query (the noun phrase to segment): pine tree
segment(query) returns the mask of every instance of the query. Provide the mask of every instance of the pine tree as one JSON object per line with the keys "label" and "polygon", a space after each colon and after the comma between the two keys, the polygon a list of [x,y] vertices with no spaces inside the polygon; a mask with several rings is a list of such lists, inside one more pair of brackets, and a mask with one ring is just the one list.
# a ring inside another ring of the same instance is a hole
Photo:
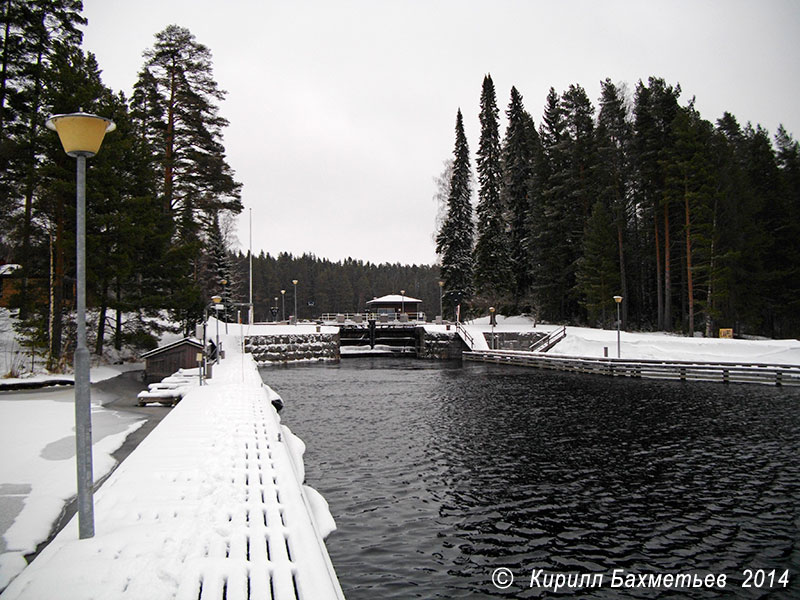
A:
{"label": "pine tree", "polygon": [[596,169],[596,177],[598,185],[598,196],[606,205],[610,207],[617,238],[620,290],[622,296],[621,313],[622,328],[626,328],[630,302],[625,254],[625,241],[628,234],[628,217],[630,209],[630,162],[631,128],[627,118],[627,111],[621,91],[608,78],[601,83],[600,109],[597,121],[596,135],[598,158]]}
{"label": "pine tree", "polygon": [[202,213],[210,214],[221,209],[241,212],[240,184],[234,180],[232,171],[225,158],[221,132],[229,122],[219,115],[218,103],[226,96],[212,77],[211,54],[208,48],[198,42],[189,30],[175,25],[171,25],[156,35],[155,47],[144,51],[146,62],[135,87],[133,104],[142,123],[144,133],[157,151],[163,174],[161,189],[165,212],[176,215],[179,227],[199,220]]}
{"label": "pine tree", "polygon": [[510,291],[513,275],[511,268],[510,250],[500,193],[502,178],[499,136],[499,113],[496,102],[495,88],[490,75],[484,77],[481,99],[481,109],[480,114],[481,134],[476,161],[479,189],[477,209],[477,239],[474,256],[475,270],[475,286],[478,294],[484,297],[489,304],[497,305],[499,299]]}
{"label": "pine tree", "polygon": [[447,302],[453,308],[458,304],[469,299],[473,292],[473,262],[472,257],[474,232],[472,219],[471,190],[471,174],[468,145],[464,131],[462,114],[459,108],[457,113],[453,171],[450,186],[447,217],[437,237],[436,251],[441,260],[441,274],[445,285]]}
{"label": "pine tree", "polygon": [[61,47],[77,48],[83,38],[78,26],[87,22],[80,14],[83,3],[79,0],[40,0],[25,2],[7,0],[3,3],[2,75],[0,83],[0,189],[10,201],[4,204],[13,212],[13,223],[16,252],[12,258],[23,266],[23,278],[20,296],[17,300],[23,319],[31,308],[32,300],[28,292],[28,277],[41,276],[43,264],[36,264],[36,259],[40,254],[32,250],[33,238],[37,235],[34,214],[43,150],[49,142],[51,136],[45,131],[44,122],[52,110],[46,103],[45,88],[48,81],[47,73],[54,53]]}

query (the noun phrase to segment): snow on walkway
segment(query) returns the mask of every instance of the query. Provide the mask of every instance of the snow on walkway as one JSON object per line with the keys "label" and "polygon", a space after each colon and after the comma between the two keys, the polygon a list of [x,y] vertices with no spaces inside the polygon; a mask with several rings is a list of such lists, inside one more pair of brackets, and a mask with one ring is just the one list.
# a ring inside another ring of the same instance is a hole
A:
{"label": "snow on walkway", "polygon": [[302,442],[281,424],[270,402],[275,393],[263,386],[252,358],[239,352],[235,338],[225,339],[226,359],[214,368],[214,379],[190,392],[122,464],[95,495],[96,537],[86,540],[77,540],[77,517],[5,591],[2,600],[51,598],[55,589],[60,600],[191,598],[292,598],[321,600],[343,597],[321,538],[335,528],[324,498],[303,484]]}

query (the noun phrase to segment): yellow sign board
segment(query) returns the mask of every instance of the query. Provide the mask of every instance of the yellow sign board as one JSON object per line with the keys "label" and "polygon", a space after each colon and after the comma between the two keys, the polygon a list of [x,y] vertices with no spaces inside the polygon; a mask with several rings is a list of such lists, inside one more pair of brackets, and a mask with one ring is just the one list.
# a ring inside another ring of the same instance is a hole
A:
{"label": "yellow sign board", "polygon": [[720,328],[719,333],[719,338],[733,339],[733,329],[731,328]]}

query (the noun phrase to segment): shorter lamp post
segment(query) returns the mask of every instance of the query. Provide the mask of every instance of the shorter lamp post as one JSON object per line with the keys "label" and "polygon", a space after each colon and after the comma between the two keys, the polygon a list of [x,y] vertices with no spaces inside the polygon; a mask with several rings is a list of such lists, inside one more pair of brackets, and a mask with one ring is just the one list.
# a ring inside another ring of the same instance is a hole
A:
{"label": "shorter lamp post", "polygon": [[216,313],[215,317],[216,325],[216,351],[215,364],[218,364],[220,359],[220,353],[219,330],[219,311],[225,308],[220,304],[222,299],[220,296],[216,295],[212,297],[213,307]]}
{"label": "shorter lamp post", "polygon": [[281,307],[282,305],[281,320],[285,322],[285,295],[286,291],[285,289],[281,289],[280,291],[281,295]]}
{"label": "shorter lamp post", "polygon": [[294,316],[295,324],[296,326],[298,321],[297,310],[297,288],[298,280],[293,278],[292,283],[294,287]]}
{"label": "shorter lamp post", "polygon": [[620,305],[623,299],[623,296],[614,296],[613,299],[615,300],[617,307],[617,357],[619,358],[621,357],[620,344],[620,326],[621,322],[620,317]]}
{"label": "shorter lamp post", "polygon": [[401,315],[405,313],[404,306],[404,298],[405,290],[400,290],[401,294]]}
{"label": "shorter lamp post", "polygon": [[76,459],[77,465],[77,497],[80,539],[92,538],[94,534],[92,443],[89,352],[86,341],[86,193],[86,158],[94,156],[99,150],[106,133],[115,130],[115,124],[109,119],[82,112],[78,113],[53,115],[45,124],[48,128],[57,132],[63,148],[68,155],[77,159],[76,235],[76,347],[74,356],[75,382]]}
{"label": "shorter lamp post", "polygon": [[496,323],[495,314],[495,307],[489,307],[490,315],[490,322],[492,330],[492,350],[496,349],[495,336],[495,327]]}

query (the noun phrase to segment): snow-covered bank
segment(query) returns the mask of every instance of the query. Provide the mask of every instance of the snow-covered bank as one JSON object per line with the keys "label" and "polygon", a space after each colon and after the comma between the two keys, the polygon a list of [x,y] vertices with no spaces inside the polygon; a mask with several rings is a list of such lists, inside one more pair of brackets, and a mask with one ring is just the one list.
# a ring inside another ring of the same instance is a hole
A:
{"label": "snow-covered bank", "polygon": [[[659,332],[647,333],[621,331],[620,335],[621,359],[692,360],[708,362],[725,362],[738,361],[751,363],[800,365],[800,341],[791,339],[785,340],[751,340],[704,338],[692,338]],[[616,358],[617,331],[567,326],[567,336],[547,353],[551,355],[576,356],[596,358],[604,356],[604,348],[608,348],[608,355]],[[498,315],[495,332],[508,331],[536,331],[547,333],[561,327],[542,323],[534,325],[533,321],[525,317],[506,318]],[[485,344],[484,334],[493,331],[487,316],[464,325],[477,342],[474,349],[489,349],[478,344]]]}
{"label": "snow-covered bank", "polygon": [[[0,526],[0,590],[27,565],[23,555],[33,552],[39,543],[46,539],[68,500],[76,494],[74,418],[74,391],[71,387],[30,392],[9,392],[0,394]],[[127,436],[143,424],[143,420],[128,413],[103,408],[97,399],[92,401],[94,475],[96,480],[105,476],[117,463],[111,456],[123,443]],[[104,380],[112,372],[102,372]]]}
{"label": "snow-covered bank", "polygon": [[303,486],[302,443],[282,425],[270,402],[274,395],[262,385],[253,357],[240,353],[238,339],[224,338],[226,357],[216,368],[208,386],[197,387],[180,402],[108,479],[95,496],[95,538],[77,540],[77,519],[73,519],[40,556],[13,581],[4,594],[3,600],[50,598],[54,589],[60,599],[117,598],[171,598],[224,597],[246,597],[248,588],[252,597],[294,597],[297,588],[303,597],[322,599],[343,598],[320,537],[334,527],[325,501],[315,492]]}

